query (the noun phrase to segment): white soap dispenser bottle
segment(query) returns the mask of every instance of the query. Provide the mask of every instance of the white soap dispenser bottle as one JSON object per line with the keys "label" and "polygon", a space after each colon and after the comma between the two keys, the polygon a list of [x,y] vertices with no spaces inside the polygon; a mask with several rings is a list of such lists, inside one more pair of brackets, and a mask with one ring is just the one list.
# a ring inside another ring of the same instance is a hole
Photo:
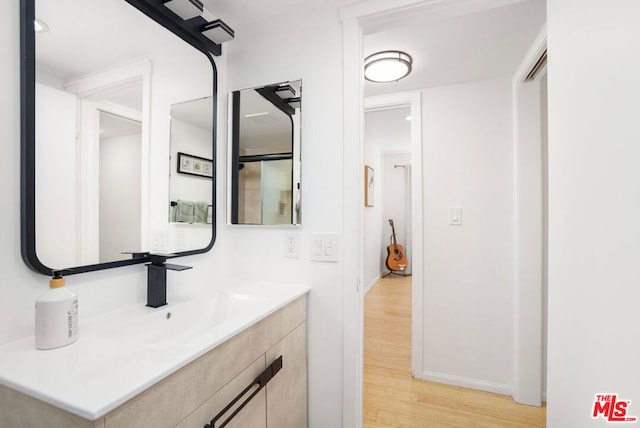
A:
{"label": "white soap dispenser bottle", "polygon": [[36,300],[35,309],[35,322],[36,326],[35,339],[35,344],[37,349],[51,349],[61,347],[72,343],[76,341],[78,337],[78,299],[76,294],[68,290],[64,286],[65,282],[60,272],[54,272],[54,276],[50,281],[50,289]]}

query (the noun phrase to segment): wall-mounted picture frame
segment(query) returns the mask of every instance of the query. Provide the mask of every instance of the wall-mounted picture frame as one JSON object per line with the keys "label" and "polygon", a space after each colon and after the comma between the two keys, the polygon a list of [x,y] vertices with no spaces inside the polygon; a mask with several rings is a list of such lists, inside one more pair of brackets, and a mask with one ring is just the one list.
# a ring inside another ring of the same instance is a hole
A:
{"label": "wall-mounted picture frame", "polygon": [[213,220],[213,207],[212,205],[208,205],[207,216],[207,224],[211,224]]}
{"label": "wall-mounted picture frame", "polygon": [[209,178],[213,178],[213,165],[212,160],[189,154],[178,152],[177,167],[177,172],[179,173],[192,175],[202,177]]}
{"label": "wall-mounted picture frame", "polygon": [[365,165],[364,170],[364,177],[365,199],[365,207],[374,207],[374,192],[375,188],[374,177],[374,169],[367,165]]}

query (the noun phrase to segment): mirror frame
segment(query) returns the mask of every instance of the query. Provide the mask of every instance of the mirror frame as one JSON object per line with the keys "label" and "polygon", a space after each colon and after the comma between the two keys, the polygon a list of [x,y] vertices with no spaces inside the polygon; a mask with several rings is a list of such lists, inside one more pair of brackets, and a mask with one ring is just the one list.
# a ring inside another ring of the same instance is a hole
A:
{"label": "mirror frame", "polygon": [[[35,15],[35,0],[20,0],[20,66],[21,78],[20,85],[21,103],[20,107],[21,125],[21,203],[21,252],[23,260],[27,266],[36,272],[49,276],[56,270],[68,275],[126,266],[150,262],[150,252],[135,253],[130,259],[57,269],[52,269],[41,262],[36,252],[36,210],[35,131],[35,33],[33,26]],[[203,17],[197,17],[185,22],[164,7],[162,0],[123,0],[158,24],[179,37],[188,44],[203,53],[212,65],[213,91],[212,97],[213,109],[212,159],[213,163],[212,196],[212,208],[215,220],[211,223],[211,240],[205,248],[183,251],[164,256],[170,258],[186,256],[208,252],[214,245],[216,238],[216,213],[217,139],[217,112],[218,98],[217,69],[213,56],[221,55],[221,46],[211,41],[200,33],[200,27],[208,22]]]}

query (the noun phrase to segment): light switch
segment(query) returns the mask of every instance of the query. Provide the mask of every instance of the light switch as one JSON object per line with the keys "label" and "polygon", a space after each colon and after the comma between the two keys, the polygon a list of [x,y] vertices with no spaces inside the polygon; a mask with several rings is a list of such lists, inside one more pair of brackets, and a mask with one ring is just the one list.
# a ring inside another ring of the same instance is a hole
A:
{"label": "light switch", "polygon": [[332,256],[333,252],[333,243],[331,239],[324,239],[324,245],[323,243],[324,251],[324,256]]}
{"label": "light switch", "polygon": [[462,223],[461,212],[461,208],[459,207],[449,207],[449,224],[452,225],[461,225]]}
{"label": "light switch", "polygon": [[311,234],[311,261],[338,262],[338,234]]}

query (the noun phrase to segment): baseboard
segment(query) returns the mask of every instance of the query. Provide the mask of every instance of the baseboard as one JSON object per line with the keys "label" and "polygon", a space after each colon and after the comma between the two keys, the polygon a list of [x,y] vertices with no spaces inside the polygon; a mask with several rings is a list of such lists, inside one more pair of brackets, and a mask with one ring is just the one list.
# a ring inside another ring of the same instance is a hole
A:
{"label": "baseboard", "polygon": [[457,386],[474,389],[511,396],[513,391],[511,385],[496,383],[487,381],[435,372],[428,371],[424,371],[421,378],[424,380],[447,384]]}
{"label": "baseboard", "polygon": [[371,289],[380,279],[381,278],[381,274],[379,274],[365,287],[364,294],[365,296]]}

